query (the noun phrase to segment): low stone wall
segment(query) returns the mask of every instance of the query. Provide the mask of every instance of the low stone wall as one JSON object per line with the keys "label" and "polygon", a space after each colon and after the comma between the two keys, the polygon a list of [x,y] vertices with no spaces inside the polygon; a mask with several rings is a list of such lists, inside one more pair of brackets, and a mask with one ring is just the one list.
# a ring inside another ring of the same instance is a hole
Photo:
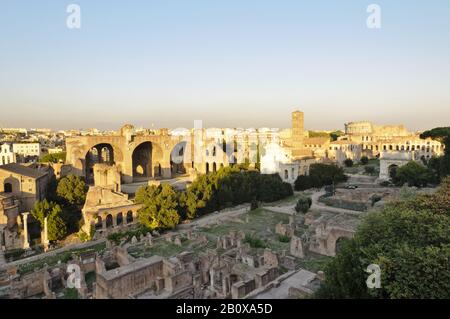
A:
{"label": "low stone wall", "polygon": [[367,211],[369,208],[369,204],[364,202],[361,202],[345,200],[334,197],[330,197],[325,195],[323,195],[319,197],[319,202],[323,203],[328,206],[345,209],[357,211]]}

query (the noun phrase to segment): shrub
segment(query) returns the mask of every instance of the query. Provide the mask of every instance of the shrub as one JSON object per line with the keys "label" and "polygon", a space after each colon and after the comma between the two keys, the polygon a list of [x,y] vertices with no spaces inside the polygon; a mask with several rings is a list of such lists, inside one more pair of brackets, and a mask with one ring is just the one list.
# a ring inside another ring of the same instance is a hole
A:
{"label": "shrub", "polygon": [[252,211],[258,209],[259,205],[257,200],[255,199],[253,199],[251,203],[250,211],[251,209]]}
{"label": "shrub", "polygon": [[285,235],[280,235],[282,234],[278,235],[278,240],[281,242],[285,243],[290,242],[290,240],[289,236]]}
{"label": "shrub", "polygon": [[369,160],[367,156],[362,156],[360,160],[360,161],[362,165],[366,165],[367,164]]}
{"label": "shrub", "polygon": [[390,182],[388,181],[383,181],[378,184],[383,187],[387,187],[390,186]]}
{"label": "shrub", "polygon": [[371,204],[373,207],[375,203],[380,201],[382,198],[382,196],[378,194],[375,194],[371,196]]}
{"label": "shrub", "polygon": [[245,237],[244,241],[245,243],[249,243],[252,248],[265,248],[266,246],[265,242],[259,238],[255,236],[248,234]]}
{"label": "shrub", "polygon": [[299,175],[296,179],[294,185],[294,189],[297,191],[303,191],[312,188],[312,182],[309,176],[305,175]]}
{"label": "shrub", "polygon": [[326,185],[336,184],[347,180],[347,177],[344,173],[342,168],[332,164],[327,164],[317,163],[311,165],[310,168],[309,175],[307,176],[299,175],[295,181],[294,186],[296,190],[305,190],[311,188],[320,188]]}
{"label": "shrub", "polygon": [[366,166],[364,167],[365,173],[366,173],[371,175],[375,173],[375,167],[373,166]]}
{"label": "shrub", "polygon": [[414,161],[411,161],[401,167],[397,168],[395,174],[393,178],[394,183],[399,186],[406,184],[409,186],[424,187],[429,183],[433,182],[435,180],[433,175],[431,171],[425,166]]}
{"label": "shrub", "polygon": [[353,165],[353,160],[348,158],[345,160],[344,161],[344,165],[347,167],[352,167]]}
{"label": "shrub", "polygon": [[295,208],[296,212],[301,212],[304,214],[306,214],[312,204],[312,200],[311,197],[302,195],[298,200],[296,205]]}

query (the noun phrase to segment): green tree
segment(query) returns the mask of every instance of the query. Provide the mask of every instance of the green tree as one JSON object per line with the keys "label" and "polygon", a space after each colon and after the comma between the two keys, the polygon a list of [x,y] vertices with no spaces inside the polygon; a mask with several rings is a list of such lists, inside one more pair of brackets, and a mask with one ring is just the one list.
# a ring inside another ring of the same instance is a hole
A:
{"label": "green tree", "polygon": [[300,196],[296,204],[295,208],[296,212],[301,212],[304,214],[306,214],[310,208],[312,204],[312,200],[311,197],[303,195],[301,196]]}
{"label": "green tree", "polygon": [[335,184],[346,181],[347,177],[344,173],[343,169],[333,164],[329,164],[317,163],[311,165],[309,174],[313,187],[319,188],[325,185]]}
{"label": "green tree", "polygon": [[48,238],[51,241],[59,240],[65,237],[67,233],[67,228],[62,216],[62,211],[61,206],[53,202],[49,202],[46,200],[36,202],[34,208],[31,213],[34,218],[40,223],[41,229],[45,228],[44,227],[44,219],[47,218]]}
{"label": "green tree", "polygon": [[369,160],[367,156],[362,156],[360,160],[361,164],[365,165],[368,164]]}
{"label": "green tree", "polygon": [[439,140],[442,142],[445,137],[450,136],[450,127],[437,127],[439,128],[434,128],[430,130],[426,131],[423,132],[419,137],[423,139],[430,138],[437,140]]}
{"label": "green tree", "polygon": [[62,162],[64,163],[66,159],[66,152],[58,152],[60,153],[47,154],[40,159],[40,162],[43,163],[57,163]]}
{"label": "green tree", "polygon": [[313,187],[312,182],[309,176],[305,175],[299,175],[296,179],[294,183],[294,189],[297,191],[303,191],[309,189]]}
{"label": "green tree", "polygon": [[61,198],[66,202],[72,205],[80,205],[84,204],[86,197],[87,189],[88,189],[83,179],[77,176],[73,175],[68,176],[63,178],[58,182],[57,190],[56,191],[57,195]]}
{"label": "green tree", "polygon": [[407,184],[410,186],[423,187],[434,180],[432,172],[428,168],[421,164],[415,161],[411,161],[401,167],[397,168],[393,180],[395,184],[401,186]]}
{"label": "green tree", "polygon": [[375,172],[375,167],[373,166],[365,166],[364,169],[365,173],[370,174],[368,175],[373,175]]}
{"label": "green tree", "polygon": [[348,158],[344,160],[344,163],[346,167],[352,167],[353,165],[353,160],[349,158]]}
{"label": "green tree", "polygon": [[419,136],[422,138],[431,138],[440,142],[444,144],[444,155],[438,159],[439,163],[439,168],[435,170],[438,179],[440,180],[446,176],[450,175],[450,127],[438,127],[424,132]]}
{"label": "green tree", "polygon": [[330,133],[330,135],[331,141],[335,141],[339,138],[337,137],[344,135],[344,132],[339,130],[340,131],[335,131]]}
{"label": "green tree", "polygon": [[[442,181],[440,189],[436,193],[427,195],[419,195],[411,199],[390,203],[381,211],[372,213],[367,216],[357,230],[353,239],[344,242],[336,257],[325,268],[326,278],[316,295],[320,298],[439,298],[449,299],[450,295],[450,230],[450,176]],[[365,283],[368,275],[365,271],[368,265],[373,263],[379,265],[381,269],[381,289],[369,289]]]}
{"label": "green tree", "polygon": [[178,206],[178,195],[171,185],[165,183],[158,186],[148,186],[139,188],[136,193],[136,202],[142,204],[143,206],[139,211],[139,222],[150,229],[170,229],[175,227],[180,221],[180,217],[177,210]]}

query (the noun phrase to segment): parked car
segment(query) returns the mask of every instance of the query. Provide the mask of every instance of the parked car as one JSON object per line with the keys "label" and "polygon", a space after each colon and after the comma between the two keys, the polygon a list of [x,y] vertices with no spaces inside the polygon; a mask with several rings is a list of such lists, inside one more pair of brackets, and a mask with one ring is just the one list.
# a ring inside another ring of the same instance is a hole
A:
{"label": "parked car", "polygon": [[349,189],[356,189],[359,187],[356,185],[347,185],[346,188]]}

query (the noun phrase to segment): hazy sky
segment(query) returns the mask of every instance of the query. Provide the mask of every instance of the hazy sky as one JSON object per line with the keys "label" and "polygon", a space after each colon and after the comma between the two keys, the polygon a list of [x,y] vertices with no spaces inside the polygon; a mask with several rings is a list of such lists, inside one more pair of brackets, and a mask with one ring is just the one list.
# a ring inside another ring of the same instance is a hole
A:
{"label": "hazy sky", "polygon": [[[392,1],[326,0],[158,0],[148,1],[126,0],[58,0],[0,0],[0,126],[19,127],[81,128],[92,127],[116,129],[127,122],[146,127],[192,127],[194,119],[202,119],[206,127],[290,127],[290,111],[298,108],[305,112],[305,127],[312,129],[340,129],[347,121],[370,120],[378,124],[403,123],[412,131],[450,124],[450,0],[398,0]],[[374,2],[381,6],[382,29],[367,29],[367,6]],[[81,29],[68,29],[66,8],[71,2],[81,6]]]}

